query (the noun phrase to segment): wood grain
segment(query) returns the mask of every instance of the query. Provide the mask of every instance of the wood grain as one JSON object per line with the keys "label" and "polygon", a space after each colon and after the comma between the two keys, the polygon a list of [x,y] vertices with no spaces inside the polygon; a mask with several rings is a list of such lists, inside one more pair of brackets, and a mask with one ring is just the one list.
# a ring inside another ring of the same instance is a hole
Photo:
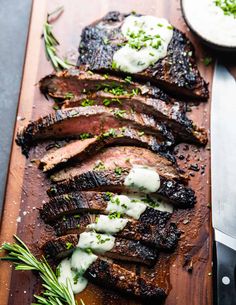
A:
{"label": "wood grain", "polygon": [[[110,10],[119,10],[123,12],[129,12],[134,10],[140,13],[168,18],[172,24],[186,33],[195,45],[197,59],[201,73],[211,86],[212,74],[212,66],[206,67],[202,63],[205,55],[212,55],[210,51],[202,47],[197,39],[191,35],[182,18],[178,0],[144,0],[122,0],[118,1],[112,0],[34,0],[33,6],[21,92],[19,101],[18,118],[15,129],[33,119],[52,111],[52,103],[45,100],[36,85],[40,78],[52,72],[51,64],[45,58],[43,42],[41,36],[43,23],[46,18],[46,13],[52,11],[60,5],[64,5],[65,11],[58,21],[53,25],[56,36],[61,43],[60,50],[62,56],[66,55],[72,60],[77,58],[77,49],[79,42],[81,30],[84,26],[101,17]],[[197,192],[197,203],[195,208],[191,210],[175,211],[173,218],[178,224],[183,233],[177,250],[172,254],[161,254],[155,269],[142,268],[141,273],[169,291],[169,295],[166,300],[165,305],[212,305],[212,287],[211,266],[212,254],[211,250],[212,240],[209,205],[210,201],[210,150],[182,144],[176,147],[177,159],[180,154],[187,156],[180,164],[187,171],[192,173],[190,184]],[[18,146],[13,142],[1,229],[1,235],[0,242],[7,241],[12,241],[12,236],[15,232],[26,242],[35,253],[39,253],[38,249],[49,230],[38,218],[38,209],[47,198],[46,193],[49,183],[45,176],[27,160],[22,155]],[[41,287],[35,275],[29,272],[12,272],[8,263],[1,263],[0,282],[0,296],[1,304],[17,305],[30,304],[33,300],[33,293],[40,292]],[[142,304],[124,298],[109,291],[103,290],[93,285],[89,285],[87,289],[81,295],[86,305],[117,305]],[[199,125],[209,129],[210,102],[195,106],[189,116]],[[204,173],[189,170],[190,163],[205,167]],[[32,150],[30,158],[40,157],[43,148],[39,146]]]}

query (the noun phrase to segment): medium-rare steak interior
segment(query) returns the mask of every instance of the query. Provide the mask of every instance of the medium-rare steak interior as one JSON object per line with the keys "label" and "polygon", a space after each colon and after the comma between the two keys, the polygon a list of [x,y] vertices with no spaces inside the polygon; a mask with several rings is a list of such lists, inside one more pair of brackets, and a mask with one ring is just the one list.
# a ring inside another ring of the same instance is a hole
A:
{"label": "medium-rare steak interior", "polygon": [[63,108],[68,108],[81,106],[85,107],[93,105],[103,105],[109,107],[117,107],[121,109],[132,109],[139,113],[145,113],[154,117],[165,123],[167,127],[171,129],[176,138],[180,141],[184,141],[202,144],[207,143],[207,135],[205,130],[196,126],[193,122],[186,117],[186,110],[185,103],[170,96],[157,87],[149,84],[142,85],[132,81],[131,77],[124,79],[105,74],[89,73],[79,69],[75,68],[47,76],[40,81],[40,90],[45,96],[49,96],[56,100],[57,104]]}

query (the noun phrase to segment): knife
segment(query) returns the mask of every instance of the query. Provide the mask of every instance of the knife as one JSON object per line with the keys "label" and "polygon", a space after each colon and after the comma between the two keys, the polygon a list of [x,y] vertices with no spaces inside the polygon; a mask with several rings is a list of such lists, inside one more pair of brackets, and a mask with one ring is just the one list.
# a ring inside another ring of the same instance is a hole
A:
{"label": "knife", "polygon": [[212,192],[212,216],[214,232],[213,267],[214,295],[214,305],[236,305],[236,83],[233,77],[223,65],[216,63],[214,72],[212,94],[211,117],[211,170]]}

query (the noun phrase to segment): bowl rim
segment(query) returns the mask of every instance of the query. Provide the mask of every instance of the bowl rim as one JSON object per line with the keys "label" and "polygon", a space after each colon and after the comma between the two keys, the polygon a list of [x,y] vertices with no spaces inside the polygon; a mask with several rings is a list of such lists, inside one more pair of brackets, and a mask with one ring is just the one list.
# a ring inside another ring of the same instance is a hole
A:
{"label": "bowl rim", "polygon": [[180,0],[180,4],[183,17],[187,25],[191,30],[194,33],[198,36],[204,41],[208,44],[217,49],[222,50],[236,51],[236,43],[235,46],[231,46],[227,45],[219,44],[213,41],[208,38],[207,38],[197,31],[192,25],[187,16],[184,6],[183,2],[186,0]]}

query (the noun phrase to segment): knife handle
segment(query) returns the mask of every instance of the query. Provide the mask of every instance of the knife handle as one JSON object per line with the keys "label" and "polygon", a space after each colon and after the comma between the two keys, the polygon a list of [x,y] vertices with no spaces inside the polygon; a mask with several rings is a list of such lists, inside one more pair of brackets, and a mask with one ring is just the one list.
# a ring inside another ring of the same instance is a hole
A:
{"label": "knife handle", "polygon": [[214,265],[213,263],[214,269],[214,305],[236,305],[236,251],[217,241],[214,243]]}

